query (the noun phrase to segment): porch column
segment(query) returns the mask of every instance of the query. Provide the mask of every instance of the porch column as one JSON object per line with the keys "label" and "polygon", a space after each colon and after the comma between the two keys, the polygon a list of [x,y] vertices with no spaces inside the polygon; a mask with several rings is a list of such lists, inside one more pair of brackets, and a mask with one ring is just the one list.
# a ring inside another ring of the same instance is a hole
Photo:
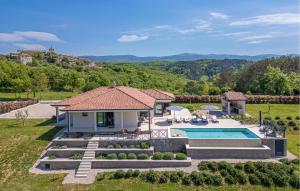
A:
{"label": "porch column", "polygon": [[123,111],[121,111],[121,129],[123,129]]}
{"label": "porch column", "polygon": [[95,111],[94,113],[94,130],[96,133],[97,129],[97,116]]}
{"label": "porch column", "polygon": [[58,125],[59,121],[59,107],[57,107],[59,106],[55,107],[56,111],[56,122]]}
{"label": "porch column", "polygon": [[65,113],[67,114],[67,122],[68,132],[70,132],[70,113],[69,112]]}
{"label": "porch column", "polygon": [[150,135],[149,133],[150,136],[150,140],[151,138],[151,133],[152,135],[151,128],[151,113],[149,109],[148,113],[149,117],[149,122],[148,120],[149,124],[149,131]]}
{"label": "porch column", "polygon": [[227,105],[227,112],[229,116],[231,114],[230,103],[230,102],[227,102],[228,107]]}

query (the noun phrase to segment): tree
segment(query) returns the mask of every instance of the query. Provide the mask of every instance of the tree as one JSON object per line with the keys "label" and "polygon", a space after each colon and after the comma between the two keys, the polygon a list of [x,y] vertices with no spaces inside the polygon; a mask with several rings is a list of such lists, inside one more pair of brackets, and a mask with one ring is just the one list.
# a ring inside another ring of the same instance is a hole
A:
{"label": "tree", "polygon": [[36,97],[36,92],[43,91],[45,91],[48,87],[48,78],[46,74],[44,73],[42,73],[38,71],[34,71],[31,78],[31,91],[33,92],[33,96]]}
{"label": "tree", "polygon": [[15,114],[15,116],[18,121],[20,120],[22,123],[23,128],[25,126],[25,122],[29,115],[29,113],[27,109],[25,110],[17,110]]}

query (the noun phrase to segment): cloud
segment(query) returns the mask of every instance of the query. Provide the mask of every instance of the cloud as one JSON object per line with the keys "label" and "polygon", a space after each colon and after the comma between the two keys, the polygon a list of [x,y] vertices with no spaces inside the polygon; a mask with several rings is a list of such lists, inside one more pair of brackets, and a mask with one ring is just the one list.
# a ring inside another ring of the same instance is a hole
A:
{"label": "cloud", "polygon": [[248,34],[249,34],[251,33],[246,31],[244,32],[240,32],[226,33],[222,35],[227,36],[238,36],[236,37],[241,36]]}
{"label": "cloud", "polygon": [[21,42],[33,40],[40,41],[57,42],[62,41],[55,35],[50,33],[44,32],[26,31],[16,31],[12,33],[0,33],[0,42]]}
{"label": "cloud", "polygon": [[220,19],[224,20],[229,18],[230,16],[227,15],[223,13],[217,12],[211,12],[209,15],[214,18]]}
{"label": "cloud", "polygon": [[247,42],[249,44],[259,44],[263,42],[262,40],[256,40]]}
{"label": "cloud", "polygon": [[13,45],[19,48],[21,48],[27,50],[44,50],[47,48],[43,46],[44,45],[36,44],[20,43],[14,43]]}
{"label": "cloud", "polygon": [[266,34],[264,35],[259,35],[247,36],[239,39],[242,40],[248,41],[259,40],[272,38],[275,36],[270,34]]}
{"label": "cloud", "polygon": [[175,28],[175,31],[180,33],[183,34],[198,32],[205,31],[210,31],[212,30],[211,25],[211,23],[207,21],[203,20],[195,20],[193,26],[189,28]]}
{"label": "cloud", "polygon": [[148,36],[144,35],[122,35],[119,39],[118,37],[118,41],[121,42],[134,42],[138,41],[147,40],[148,38]]}
{"label": "cloud", "polygon": [[238,26],[257,25],[279,25],[296,24],[300,24],[300,19],[299,14],[295,13],[281,13],[277,14],[274,14],[262,15],[248,18],[237,21],[231,22],[230,25],[233,26]]}

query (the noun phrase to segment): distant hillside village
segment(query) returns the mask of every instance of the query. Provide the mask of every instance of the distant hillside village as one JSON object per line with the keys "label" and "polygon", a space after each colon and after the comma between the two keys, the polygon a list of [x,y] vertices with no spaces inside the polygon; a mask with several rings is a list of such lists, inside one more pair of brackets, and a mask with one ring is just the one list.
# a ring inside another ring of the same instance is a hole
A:
{"label": "distant hillside village", "polygon": [[88,67],[94,67],[96,63],[86,58],[82,58],[77,56],[73,56],[61,54],[56,53],[54,49],[55,48],[50,47],[48,51],[35,51],[23,50],[19,50],[16,52],[6,55],[1,57],[9,61],[13,61],[17,63],[27,65],[27,64],[32,65],[37,65],[39,61],[40,62],[45,63],[56,63],[72,65],[78,65]]}

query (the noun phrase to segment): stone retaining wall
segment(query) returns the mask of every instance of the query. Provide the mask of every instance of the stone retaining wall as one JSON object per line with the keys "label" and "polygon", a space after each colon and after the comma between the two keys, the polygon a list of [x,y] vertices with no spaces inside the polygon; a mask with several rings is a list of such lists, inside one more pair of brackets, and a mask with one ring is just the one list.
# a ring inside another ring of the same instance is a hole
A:
{"label": "stone retaining wall", "polygon": [[261,139],[260,138],[256,139],[206,139],[203,138],[199,139],[189,139],[189,145],[192,147],[258,147],[262,145]]}
{"label": "stone retaining wall", "polygon": [[66,145],[68,147],[76,147],[74,148],[78,147],[76,148],[81,147],[86,147],[87,145],[89,140],[69,140],[63,139],[59,140],[61,139],[57,139],[52,141],[54,142],[50,145],[52,146],[57,145]]}
{"label": "stone retaining wall", "polygon": [[[77,160],[59,159],[55,159],[51,160],[41,160],[38,166],[38,167],[42,169],[57,170],[61,170],[65,169],[67,170],[71,169],[73,170],[78,168],[81,161],[82,160]],[[47,165],[49,165],[48,167],[47,169]]]}
{"label": "stone retaining wall", "polygon": [[181,152],[185,151],[185,145],[188,144],[188,139],[186,138],[169,138],[167,139],[155,139],[151,140],[151,144],[154,148],[154,151],[157,152]]}
{"label": "stone retaining wall", "polygon": [[187,167],[191,165],[191,160],[189,157],[188,160],[141,160],[93,160],[92,163],[92,167],[93,169],[102,168],[153,168],[172,167]]}
{"label": "stone retaining wall", "polygon": [[68,158],[72,156],[72,155],[76,153],[80,153],[84,154],[85,149],[48,149],[45,155],[45,156],[49,156],[53,155],[59,158]]}
{"label": "stone retaining wall", "polygon": [[125,154],[132,153],[138,154],[145,153],[143,154],[153,155],[154,149],[155,148],[151,147],[148,149],[134,149],[126,148],[128,149],[123,148],[117,149],[99,148],[100,149],[94,150],[96,151],[96,155],[101,153],[104,154],[117,153],[115,154],[122,153],[127,153]]}
{"label": "stone retaining wall", "polygon": [[186,145],[186,149],[187,155],[188,156],[192,158],[199,158],[197,159],[206,158],[240,158],[238,159],[244,158],[255,159],[262,158],[260,159],[271,158],[272,156],[272,152],[270,148],[266,146],[258,147],[191,147],[188,145]]}
{"label": "stone retaining wall", "polygon": [[287,156],[287,139],[285,138],[262,138],[261,141],[262,139],[262,144],[268,146],[272,151],[272,157],[275,157],[275,140],[284,140],[284,156]]}

